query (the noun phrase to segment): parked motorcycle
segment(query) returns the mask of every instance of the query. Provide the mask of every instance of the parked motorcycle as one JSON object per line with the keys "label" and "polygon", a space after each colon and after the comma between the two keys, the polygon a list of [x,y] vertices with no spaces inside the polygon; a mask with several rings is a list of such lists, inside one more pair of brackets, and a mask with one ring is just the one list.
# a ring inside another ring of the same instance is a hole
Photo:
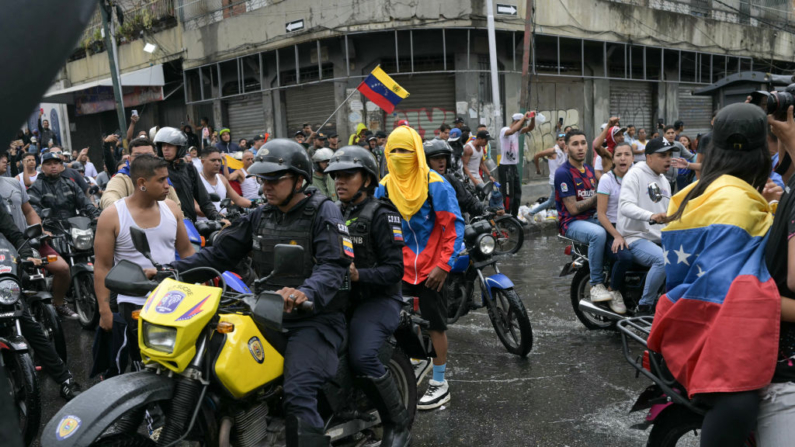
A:
{"label": "parked motorcycle", "polygon": [[84,329],[93,330],[98,323],[99,319],[98,303],[94,289],[94,251],[93,247],[94,241],[95,221],[88,217],[81,215],[75,216],[62,221],[51,218],[51,209],[44,209],[41,216],[44,228],[52,232],[54,237],[50,241],[54,249],[69,263],[71,271],[71,282],[69,292],[79,322]]}
{"label": "parked motorcycle", "polygon": [[[521,248],[524,240],[524,230],[521,221],[508,213],[498,217],[495,213],[491,213],[485,216],[472,217],[469,223],[473,223],[481,220],[485,220],[489,222],[492,228],[492,233],[497,243],[494,252],[495,255],[511,254],[517,253]],[[495,204],[499,203],[501,208],[501,198],[495,203],[493,195],[499,194],[499,184],[488,181],[477,185],[474,189],[474,194],[490,209],[495,209]]]}
{"label": "parked motorcycle", "polygon": [[[524,305],[514,289],[514,284],[507,276],[500,272],[497,261],[493,256],[497,245],[490,223],[484,219],[465,226],[464,237],[464,245],[455,264],[449,273],[442,292],[446,296],[448,304],[448,324],[452,324],[471,310],[486,307],[490,319],[499,339],[510,353],[524,357],[531,351],[533,343],[532,327]],[[476,281],[480,285],[481,299],[479,304],[474,303],[474,289]],[[496,274],[484,277],[483,270],[491,266]]]}
{"label": "parked motorcycle", "polygon": [[[700,404],[697,399],[689,400],[687,390],[675,380],[666,366],[664,358],[660,354],[648,349],[647,341],[652,325],[653,317],[645,316],[619,320],[617,326],[622,336],[623,350],[626,360],[641,374],[655,383],[640,394],[629,413],[648,410],[645,421],[633,427],[645,430],[652,425],[647,447],[670,447],[678,445],[698,445],[698,431],[702,426],[703,418],[707,408]],[[644,351],[638,355],[631,350],[630,341],[643,345]],[[748,447],[757,445],[753,433],[744,444]]]}
{"label": "parked motorcycle", "polygon": [[[220,288],[179,282],[179,273],[159,268],[158,276],[172,276],[158,283],[148,280],[139,266],[123,260],[108,273],[106,284],[110,290],[131,295],[144,295],[154,289],[138,315],[140,348],[146,367],[144,371],[114,377],[99,383],[65,405],[48,423],[41,437],[42,446],[133,445],[153,445],[152,441],[139,433],[145,411],[157,406],[165,422],[155,435],[158,445],[171,445],[180,441],[209,445],[272,446],[283,445],[285,433],[282,409],[283,354],[278,343],[272,344],[263,334],[266,330],[280,332],[283,314],[283,298],[276,293],[240,294],[229,290],[224,282]],[[325,422],[326,433],[336,445],[361,445],[379,436],[380,420],[374,407],[355,386],[343,348],[336,377],[326,385],[318,397],[318,407]],[[416,327],[402,317],[399,341],[384,343],[379,356],[392,375],[413,422],[417,400],[416,380],[407,354],[425,358]],[[275,251],[276,267],[271,276],[298,271],[303,259],[303,247],[277,244]],[[133,241],[139,251],[149,253],[145,233],[132,229]],[[313,303],[303,303],[304,312],[312,309]],[[213,269],[201,268],[219,274]]]}

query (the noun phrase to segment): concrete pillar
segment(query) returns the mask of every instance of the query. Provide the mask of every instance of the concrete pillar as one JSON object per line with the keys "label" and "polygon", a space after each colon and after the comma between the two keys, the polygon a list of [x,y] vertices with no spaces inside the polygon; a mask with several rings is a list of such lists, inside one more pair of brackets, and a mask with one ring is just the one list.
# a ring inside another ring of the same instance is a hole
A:
{"label": "concrete pillar", "polygon": [[273,96],[271,91],[267,91],[262,93],[262,102],[264,121],[264,127],[266,132],[273,135],[275,127],[274,119]]}
{"label": "concrete pillar", "polygon": [[610,81],[603,79],[593,79],[593,119],[592,130],[590,136],[591,140],[596,137],[601,130],[600,127],[610,119]]}
{"label": "concrete pillar", "polygon": [[218,130],[227,125],[224,120],[223,107],[221,99],[216,99],[212,101],[213,113],[213,119],[214,129]]}
{"label": "concrete pillar", "polygon": [[281,90],[276,90],[272,92],[272,102],[274,121],[274,131],[275,137],[284,138],[289,138],[287,132],[286,113],[286,109],[282,99],[283,95]]}

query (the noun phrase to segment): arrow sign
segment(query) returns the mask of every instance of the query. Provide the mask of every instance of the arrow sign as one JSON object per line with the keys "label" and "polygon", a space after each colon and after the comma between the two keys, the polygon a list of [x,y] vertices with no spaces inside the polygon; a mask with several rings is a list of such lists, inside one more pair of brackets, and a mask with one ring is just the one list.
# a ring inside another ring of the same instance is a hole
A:
{"label": "arrow sign", "polygon": [[286,24],[286,30],[288,33],[304,29],[304,21],[305,20],[301,19]]}
{"label": "arrow sign", "polygon": [[497,4],[497,14],[508,15],[517,15],[518,9],[513,5]]}

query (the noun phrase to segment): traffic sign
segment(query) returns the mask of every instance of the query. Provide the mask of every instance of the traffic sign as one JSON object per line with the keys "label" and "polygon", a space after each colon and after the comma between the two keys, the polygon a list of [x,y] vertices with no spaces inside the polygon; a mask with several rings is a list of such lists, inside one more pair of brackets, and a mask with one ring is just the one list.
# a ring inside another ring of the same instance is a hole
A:
{"label": "traffic sign", "polygon": [[512,5],[500,4],[496,4],[497,10],[497,14],[505,15],[509,15],[516,16],[518,12],[518,10],[516,6]]}
{"label": "traffic sign", "polygon": [[304,29],[304,21],[305,20],[302,19],[294,21],[287,23],[286,24],[286,30],[288,33]]}

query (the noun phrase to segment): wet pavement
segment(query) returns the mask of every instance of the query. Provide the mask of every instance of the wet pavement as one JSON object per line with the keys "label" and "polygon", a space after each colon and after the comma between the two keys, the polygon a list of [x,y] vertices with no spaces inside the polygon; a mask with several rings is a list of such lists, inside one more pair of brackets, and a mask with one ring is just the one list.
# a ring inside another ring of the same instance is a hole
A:
{"label": "wet pavement", "polygon": [[[571,308],[569,291],[571,276],[559,279],[558,274],[568,258],[563,252],[565,245],[556,238],[554,230],[529,235],[520,253],[501,259],[500,269],[516,283],[516,290],[528,310],[534,333],[534,346],[526,360],[507,353],[495,334],[485,310],[475,311],[461,318],[448,332],[450,347],[447,372],[452,400],[444,409],[428,412],[418,412],[413,429],[415,447],[424,446],[636,446],[644,445],[649,434],[629,427],[643,421],[644,413],[627,414],[634,400],[650,382],[635,378],[633,368],[624,360],[618,333],[588,331],[575,317]],[[82,384],[93,384],[87,378],[91,365],[92,332],[82,331],[76,322],[68,321],[66,325],[70,368]],[[42,428],[63,404],[55,383],[40,372],[43,401]],[[424,392],[428,379],[418,391]]]}

